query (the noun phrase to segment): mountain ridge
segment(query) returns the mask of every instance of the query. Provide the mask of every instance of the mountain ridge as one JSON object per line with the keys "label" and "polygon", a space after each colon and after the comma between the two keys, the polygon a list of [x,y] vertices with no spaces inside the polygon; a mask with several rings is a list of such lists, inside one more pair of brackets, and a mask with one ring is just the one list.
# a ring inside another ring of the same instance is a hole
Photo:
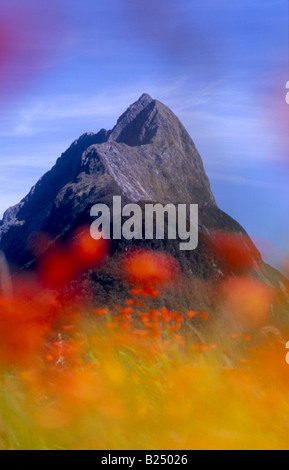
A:
{"label": "mountain ridge", "polygon": [[[159,101],[152,99],[148,94],[144,94],[121,115],[113,129],[109,131],[102,129],[97,134],[89,133],[84,134],[63,153],[51,170],[46,173],[32,188],[26,197],[17,204],[6,211],[0,224],[0,248],[12,263],[22,265],[27,256],[21,259],[21,252],[25,253],[25,239],[31,232],[41,230],[48,231],[52,216],[61,202],[70,200],[72,185],[77,199],[80,193],[89,196],[87,200],[92,205],[98,201],[99,195],[92,187],[98,187],[98,192],[106,191],[101,182],[108,184],[109,193],[115,192],[129,201],[136,202],[143,200],[165,203],[198,203],[204,206],[217,207],[201,158],[190,136],[173,112]],[[17,238],[19,247],[15,246]],[[91,177],[90,185],[87,181]]]}

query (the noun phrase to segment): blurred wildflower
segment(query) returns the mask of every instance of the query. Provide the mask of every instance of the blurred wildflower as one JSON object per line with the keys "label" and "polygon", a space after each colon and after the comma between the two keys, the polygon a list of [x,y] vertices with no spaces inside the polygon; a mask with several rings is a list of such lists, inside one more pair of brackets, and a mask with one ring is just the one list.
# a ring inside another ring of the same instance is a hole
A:
{"label": "blurred wildflower", "polygon": [[234,317],[234,319],[246,325],[255,326],[264,323],[268,318],[272,304],[274,300],[275,293],[273,288],[264,283],[254,279],[243,277],[236,277],[223,282],[222,290],[222,297],[227,303],[230,314]]}
{"label": "blurred wildflower", "polygon": [[[152,286],[163,286],[175,280],[179,273],[180,269],[176,260],[166,253],[147,251],[137,251],[130,254],[124,262],[124,273],[127,280],[133,284],[145,286],[148,288]],[[142,292],[150,296],[157,296],[159,295],[158,291],[154,290],[151,291],[146,289]]]}
{"label": "blurred wildflower", "polygon": [[109,241],[102,238],[99,240],[95,240],[91,237],[90,232],[90,226],[86,226],[81,228],[75,232],[73,240],[69,247],[69,250],[78,270],[81,272],[83,272],[89,269],[97,268],[103,261],[107,255],[109,250]]}
{"label": "blurred wildflower", "polygon": [[209,248],[213,254],[218,260],[224,269],[238,271],[242,271],[254,268],[256,260],[260,260],[260,256],[253,244],[248,235],[239,233],[232,233],[221,231],[214,231],[207,239],[207,243]]}
{"label": "blurred wildflower", "polygon": [[196,318],[199,314],[199,312],[191,311],[187,311],[186,314],[187,318],[192,319]]}

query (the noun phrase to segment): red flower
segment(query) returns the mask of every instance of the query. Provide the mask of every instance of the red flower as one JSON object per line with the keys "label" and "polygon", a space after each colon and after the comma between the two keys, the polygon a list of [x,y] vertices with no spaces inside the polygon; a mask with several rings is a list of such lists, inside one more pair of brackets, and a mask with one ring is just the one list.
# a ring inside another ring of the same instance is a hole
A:
{"label": "red flower", "polygon": [[97,308],[99,309],[95,309],[93,313],[97,316],[104,316],[108,315],[109,311],[108,308]]}
{"label": "red flower", "polygon": [[186,314],[187,318],[191,319],[196,318],[199,314],[199,312],[193,311],[187,311]]}
{"label": "red flower", "polygon": [[121,309],[120,315],[124,317],[130,317],[134,311],[134,308],[130,307],[125,308]]}
{"label": "red flower", "polygon": [[233,318],[247,327],[262,324],[267,320],[270,313],[270,309],[275,296],[275,291],[271,286],[258,280],[245,277],[234,277],[223,282],[221,290],[227,305],[228,309]]}
{"label": "red flower", "polygon": [[201,318],[204,320],[208,320],[209,316],[209,314],[205,312],[200,312]]}
{"label": "red flower", "polygon": [[91,237],[89,225],[81,228],[75,232],[73,241],[70,245],[69,250],[74,261],[77,267],[81,271],[85,271],[99,266],[103,261],[108,254],[109,244],[108,240],[103,239],[95,240]]}
{"label": "red flower", "polygon": [[223,267],[230,270],[246,270],[254,267],[256,260],[261,258],[248,235],[240,233],[236,233],[221,231],[214,231],[208,238],[208,244],[212,254],[216,256]]}
{"label": "red flower", "polygon": [[39,267],[39,273],[41,281],[49,287],[58,288],[70,282],[85,271],[98,267],[103,261],[107,255],[109,246],[108,241],[103,239],[95,240],[90,236],[90,228],[85,226],[75,232],[72,242],[66,246],[62,246],[56,243],[40,258]]}
{"label": "red flower", "polygon": [[131,289],[131,291],[130,291],[132,296],[137,297],[142,295],[143,291],[142,289],[136,288],[135,289]]}
{"label": "red flower", "polygon": [[61,247],[56,247],[49,250],[47,254],[41,259],[40,264],[39,270],[40,280],[49,287],[57,288],[69,282],[75,278],[76,274],[76,267],[75,262],[73,258],[67,250]]}
{"label": "red flower", "polygon": [[[176,260],[168,254],[155,251],[142,251],[144,250],[135,252],[128,256],[124,263],[124,271],[126,279],[130,282],[148,287],[165,285],[175,280],[180,270],[179,266]],[[157,290],[148,292],[148,295],[157,297],[159,294]]]}

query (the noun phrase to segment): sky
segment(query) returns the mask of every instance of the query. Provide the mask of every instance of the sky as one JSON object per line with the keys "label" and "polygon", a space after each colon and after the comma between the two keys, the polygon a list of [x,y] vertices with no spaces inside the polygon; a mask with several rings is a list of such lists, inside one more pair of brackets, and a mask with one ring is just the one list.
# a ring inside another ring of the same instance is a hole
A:
{"label": "sky", "polygon": [[181,120],[191,135],[203,159],[218,205],[242,224],[261,250],[265,259],[282,269],[282,263],[289,254],[289,106],[285,103],[286,84],[289,80],[288,25],[288,0],[282,0],[154,0],[24,0],[0,0],[0,217],[6,209],[23,198],[41,175],[49,169],[72,142],[85,132],[96,132],[101,128],[111,129],[122,112],[145,92],[169,106]]}

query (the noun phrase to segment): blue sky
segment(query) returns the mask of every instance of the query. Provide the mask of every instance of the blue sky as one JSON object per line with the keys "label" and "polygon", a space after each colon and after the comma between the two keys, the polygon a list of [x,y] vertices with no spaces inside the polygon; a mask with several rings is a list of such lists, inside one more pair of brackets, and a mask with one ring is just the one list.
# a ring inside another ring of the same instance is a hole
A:
{"label": "blue sky", "polygon": [[[59,0],[55,1],[11,0],[0,5],[0,216],[8,206],[18,202],[42,174],[49,169],[64,150],[85,131],[98,131],[101,127],[112,128],[119,115],[144,92],[166,103],[180,118],[190,133],[201,154],[219,206],[239,221],[256,241],[266,259],[277,265],[289,251],[289,168],[288,141],[289,107],[285,102],[285,84],[289,80],[288,59],[288,2],[284,0],[231,0]],[[11,42],[10,55],[2,52],[8,37]],[[12,31],[1,35],[4,24]]]}

